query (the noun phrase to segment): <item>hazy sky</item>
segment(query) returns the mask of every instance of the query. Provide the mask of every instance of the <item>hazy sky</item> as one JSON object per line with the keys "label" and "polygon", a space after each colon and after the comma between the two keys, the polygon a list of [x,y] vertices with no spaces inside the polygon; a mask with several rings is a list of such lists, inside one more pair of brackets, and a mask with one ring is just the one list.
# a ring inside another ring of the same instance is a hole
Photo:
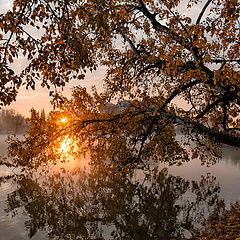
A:
{"label": "hazy sky", "polygon": [[[31,90],[27,90],[23,87],[21,87],[19,93],[17,97],[17,101],[12,103],[8,108],[13,108],[18,112],[26,116],[29,116],[29,111],[33,106],[36,110],[40,110],[44,107],[47,113],[51,107],[49,95],[49,91],[38,86],[36,86],[36,91]],[[87,74],[85,80],[77,81],[73,81],[67,85],[64,89],[63,95],[70,96],[72,87],[78,85],[84,86],[90,89],[92,85],[96,85],[98,89],[102,90],[102,80],[104,76],[104,71],[105,70],[101,69],[91,74]],[[186,4],[182,4],[179,9],[180,13],[187,13],[185,14],[194,19],[200,11],[200,6],[195,7],[189,12],[186,8]],[[7,10],[11,8],[13,0],[0,0],[0,13],[6,12]],[[17,73],[21,69],[26,65],[26,61],[20,57],[14,63],[14,69]],[[207,0],[203,0],[204,4]]]}
{"label": "hazy sky", "polygon": [[[31,90],[32,89],[26,90],[24,86],[21,87],[16,101],[6,108],[13,108],[18,112],[26,116],[29,116],[29,112],[32,107],[39,111],[44,107],[47,113],[51,107],[49,94],[49,90],[45,88],[41,88],[38,83],[35,91]],[[92,73],[93,74],[88,73],[85,80],[77,81],[78,80],[72,81],[66,85],[63,92],[65,96],[71,96],[71,89],[75,86],[80,84],[80,85],[90,89],[92,85],[96,85],[98,89],[102,90],[102,80],[104,76],[104,69],[99,69],[99,70]],[[13,0],[0,0],[0,14],[5,12],[11,8]],[[19,72],[26,64],[25,59],[20,57],[14,62],[13,67],[16,72]]]}
{"label": "hazy sky", "polygon": [[7,11],[12,5],[13,0],[0,0],[0,13]]}

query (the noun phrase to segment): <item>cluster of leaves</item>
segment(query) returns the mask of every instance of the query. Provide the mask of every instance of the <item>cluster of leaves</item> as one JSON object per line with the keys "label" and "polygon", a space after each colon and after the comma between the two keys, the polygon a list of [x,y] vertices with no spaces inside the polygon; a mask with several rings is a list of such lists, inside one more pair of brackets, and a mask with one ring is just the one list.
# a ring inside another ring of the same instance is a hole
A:
{"label": "cluster of leaves", "polygon": [[[88,145],[97,159],[111,159],[113,163],[138,163],[150,158],[165,158],[166,161],[179,163],[181,154],[183,161],[188,158],[182,143],[176,142],[175,131],[177,125],[181,126],[188,138],[185,144],[190,140],[197,142],[191,156],[198,157],[204,161],[208,160],[208,153],[216,155],[217,144],[228,144],[240,148],[239,121],[240,100],[239,55],[239,16],[240,2],[235,0],[208,0],[203,6],[199,0],[186,1],[190,12],[195,5],[200,9],[196,20],[181,14],[178,10],[183,3],[179,1],[165,0],[158,1],[150,0],[113,1],[93,0],[82,1],[70,0],[25,0],[19,1],[15,0],[13,5],[13,9],[0,17],[1,40],[3,44],[1,48],[0,61],[4,81],[0,81],[2,103],[6,104],[15,98],[18,87],[23,84],[34,89],[36,80],[40,80],[43,86],[63,87],[67,81],[77,78],[82,79],[88,69],[92,71],[100,66],[106,66],[106,76],[104,80],[104,92],[100,95],[95,92],[92,97],[80,88],[73,92],[73,101],[58,97],[58,103],[62,103],[62,111],[66,113],[75,111],[70,117],[68,128],[61,128],[62,133],[49,135],[52,131],[59,132],[59,128],[50,121],[44,133],[33,125],[33,130],[28,144],[20,147],[21,151],[29,151],[36,152],[35,147],[41,146],[45,142],[54,144],[56,136],[68,134],[79,142],[87,139],[92,143]],[[29,60],[29,65],[16,77],[10,68],[10,64],[21,53]],[[105,107],[113,99],[119,104],[127,100],[129,105],[120,111],[106,112]],[[189,107],[183,107],[179,99],[187,103]],[[40,151],[49,151],[39,147]]]}
{"label": "cluster of leaves", "polygon": [[[8,104],[15,99],[19,87],[23,84],[28,88],[35,89],[35,85],[36,81],[41,81],[41,86],[49,88],[51,84],[57,87],[63,87],[71,78],[83,79],[86,69],[95,70],[103,53],[112,48],[112,39],[115,29],[114,25],[108,23],[108,19],[109,15],[114,15],[112,8],[114,7],[109,5],[109,9],[103,10],[108,7],[106,1],[69,1],[61,0],[43,1],[37,0],[29,1],[25,0],[21,1],[14,1],[12,10],[0,15],[0,28],[1,53],[0,58],[2,79],[1,84],[1,104]],[[24,55],[29,63],[19,76],[15,75],[13,70],[9,69],[9,65],[18,57]]]}

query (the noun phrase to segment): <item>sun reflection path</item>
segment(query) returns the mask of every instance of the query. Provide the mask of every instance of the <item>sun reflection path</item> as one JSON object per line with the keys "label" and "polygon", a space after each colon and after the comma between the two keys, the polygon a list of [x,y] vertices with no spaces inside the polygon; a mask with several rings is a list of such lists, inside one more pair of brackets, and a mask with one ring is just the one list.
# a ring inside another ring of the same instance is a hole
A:
{"label": "sun reflection path", "polygon": [[75,168],[87,170],[90,166],[89,164],[90,160],[90,156],[78,156],[74,154],[78,150],[76,144],[72,138],[66,136],[62,141],[60,144],[58,151],[60,155],[60,159],[59,160],[52,168],[58,171],[59,169],[72,170],[77,169]]}
{"label": "sun reflection path", "polygon": [[70,147],[71,141],[69,138],[65,138],[63,142],[61,144],[60,151],[63,153],[67,153]]}
{"label": "sun reflection path", "polygon": [[[82,156],[80,157],[75,155],[76,152],[78,152],[78,147],[75,142],[71,137],[67,136],[65,136],[65,138],[60,140],[60,144],[58,148],[58,153],[60,154],[60,158],[56,165],[55,164],[53,168],[56,170],[63,169],[68,170],[72,170],[78,168],[85,169],[85,170],[89,168],[90,157],[88,156]],[[66,117],[62,117],[60,121],[61,128],[65,125],[68,120]]]}

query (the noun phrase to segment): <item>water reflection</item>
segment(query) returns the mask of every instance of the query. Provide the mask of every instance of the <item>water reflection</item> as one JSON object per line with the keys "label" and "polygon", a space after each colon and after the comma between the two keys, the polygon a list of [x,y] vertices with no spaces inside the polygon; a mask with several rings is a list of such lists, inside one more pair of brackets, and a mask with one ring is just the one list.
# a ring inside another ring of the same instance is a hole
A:
{"label": "water reflection", "polygon": [[240,150],[233,147],[227,146],[226,145],[223,149],[223,159],[224,161],[229,163],[229,164],[233,165],[238,168],[240,168]]}
{"label": "water reflection", "polygon": [[65,138],[61,144],[60,151],[60,153],[67,153],[69,150],[71,142],[71,140],[67,138]]}
{"label": "water reflection", "polygon": [[150,174],[146,173],[144,179],[132,181],[128,179],[115,178],[108,175],[101,175],[93,173],[87,174],[81,170],[69,173],[58,173],[40,178],[36,175],[30,176],[20,176],[16,179],[17,187],[15,191],[8,195],[6,211],[9,213],[16,212],[22,209],[29,216],[29,220],[25,221],[25,227],[30,237],[34,236],[38,231],[44,229],[48,234],[49,238],[67,239],[180,239],[185,234],[193,234],[196,229],[196,223],[201,223],[208,213],[221,209],[223,203],[218,194],[220,189],[213,177],[209,176],[202,177],[202,179],[199,183],[194,181],[190,182],[178,177],[169,175],[167,169],[158,170],[156,167]]}
{"label": "water reflection", "polygon": [[[0,233],[6,240],[15,239],[10,237],[19,228],[18,232],[22,234],[18,239],[64,239],[137,239],[161,239],[165,240],[194,236],[210,214],[219,214],[224,207],[224,198],[228,203],[227,196],[233,202],[239,199],[238,189],[240,177],[238,168],[239,152],[226,148],[224,152],[224,159],[211,168],[204,167],[193,161],[181,167],[174,167],[161,169],[155,168],[151,172],[143,171],[130,179],[111,176],[107,173],[102,174],[92,171],[87,173],[82,170],[89,163],[87,159],[78,160],[74,159],[51,167],[51,171],[25,174],[13,176],[10,168],[0,167],[0,199],[1,203],[0,212]],[[6,154],[6,144],[3,148],[3,154]],[[62,166],[70,171],[61,171]],[[213,177],[209,172],[218,178]],[[5,230],[6,235],[2,234]]]}

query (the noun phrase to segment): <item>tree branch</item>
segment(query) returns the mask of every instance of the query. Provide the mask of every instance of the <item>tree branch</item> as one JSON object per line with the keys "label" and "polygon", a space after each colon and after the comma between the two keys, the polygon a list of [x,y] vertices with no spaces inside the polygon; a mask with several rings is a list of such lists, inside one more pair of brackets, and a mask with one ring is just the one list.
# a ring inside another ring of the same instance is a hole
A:
{"label": "tree branch", "polygon": [[140,6],[136,6],[136,10],[137,9],[143,13],[151,22],[153,27],[156,31],[158,31],[169,34],[172,38],[173,39],[190,51],[191,51],[191,49],[189,43],[183,38],[176,33],[174,32],[169,28],[163,25],[156,20],[156,14],[154,13],[155,14],[150,13],[150,12],[147,8],[142,0],[139,0]]}
{"label": "tree branch", "polygon": [[123,31],[119,28],[119,31],[125,41],[127,41],[132,49],[134,54],[136,55],[136,57],[140,58],[141,57],[139,52],[136,47],[135,47],[133,43]]}
{"label": "tree branch", "polygon": [[196,24],[199,24],[204,13],[209,5],[212,1],[213,0],[208,0],[202,9],[202,10],[199,15],[196,21]]}
{"label": "tree branch", "polygon": [[205,111],[203,111],[198,115],[197,115],[196,119],[200,119],[214,107],[218,105],[220,102],[224,101],[224,98],[219,98],[219,99],[212,103],[207,106],[204,110]]}
{"label": "tree branch", "polygon": [[[4,48],[5,50],[4,49],[4,54],[3,63],[6,63],[7,61],[7,49],[10,42],[13,36],[14,32],[15,31],[11,31],[10,35],[8,39]],[[22,18],[24,14],[25,10],[27,6],[27,3],[29,2],[26,2],[23,7],[22,10],[21,14],[19,19],[15,25],[15,28],[17,28],[21,22],[22,20]]]}
{"label": "tree branch", "polygon": [[232,146],[240,148],[240,135],[235,135],[226,133],[222,131],[218,131],[205,126],[202,124],[185,117],[176,116],[176,115],[165,112],[161,112],[160,115],[161,118],[166,120],[170,118],[171,117],[174,124],[178,124],[180,125],[190,127],[191,131],[197,134],[200,134],[209,139],[214,141],[215,142]]}
{"label": "tree branch", "polygon": [[197,80],[190,82],[187,84],[186,84],[182,87],[173,91],[172,93],[167,99],[161,107],[160,110],[161,111],[165,109],[167,105],[168,104],[179,94],[184,91],[191,87],[193,87],[195,85],[202,83],[202,81],[200,80]]}

